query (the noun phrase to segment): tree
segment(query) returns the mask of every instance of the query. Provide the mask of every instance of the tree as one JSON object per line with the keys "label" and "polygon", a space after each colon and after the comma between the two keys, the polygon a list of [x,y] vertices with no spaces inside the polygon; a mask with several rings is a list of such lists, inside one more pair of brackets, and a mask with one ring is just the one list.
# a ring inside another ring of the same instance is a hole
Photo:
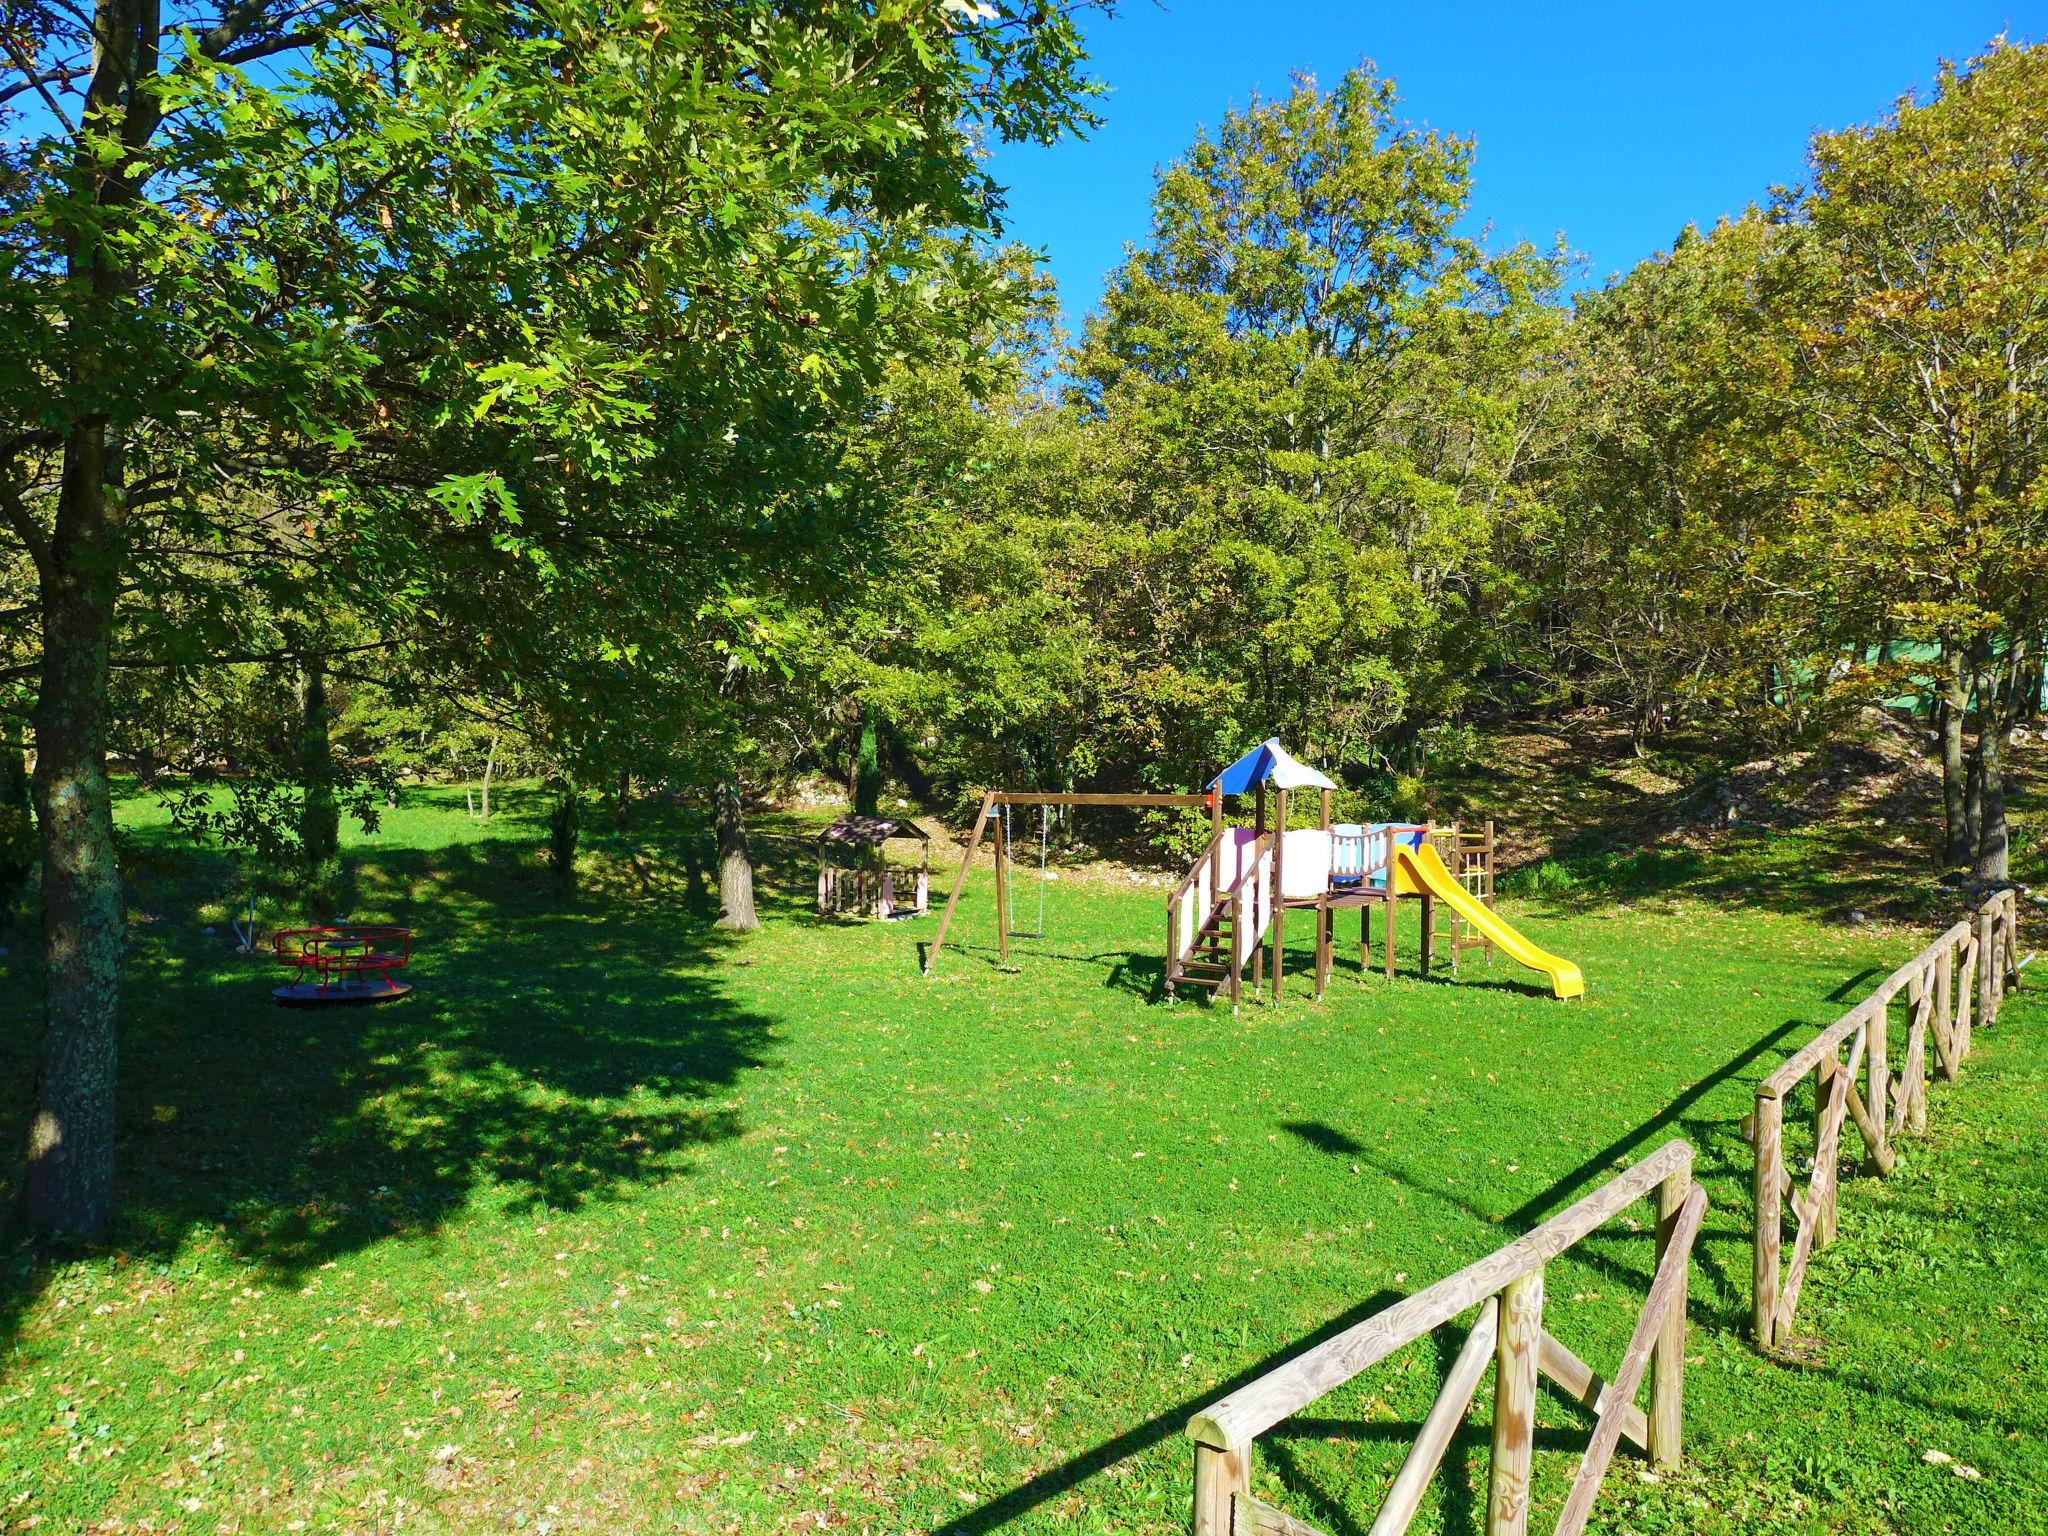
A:
{"label": "tree", "polygon": [[881,770],[879,733],[872,709],[862,709],[855,761],[854,788],[854,810],[861,815],[876,816],[880,814]]}
{"label": "tree", "polygon": [[1203,761],[1274,730],[1329,761],[1368,763],[1456,706],[1489,656],[1491,628],[1483,614],[1492,523],[1519,508],[1518,468],[1530,435],[1532,362],[1561,335],[1557,262],[1524,246],[1491,256],[1458,230],[1469,204],[1471,145],[1400,121],[1392,83],[1360,68],[1325,93],[1304,78],[1285,96],[1232,113],[1159,178],[1151,239],[1115,276],[1075,361],[1078,401],[1115,464],[1117,543],[1101,570],[1103,624],[1123,670],[1156,698],[1148,713],[1178,759]]}
{"label": "tree", "polygon": [[1613,708],[1627,719],[1639,752],[1682,715],[1722,715],[1774,736],[1794,734],[1808,722],[1811,702],[1795,681],[1827,673],[1806,663],[1817,647],[1813,606],[1784,592],[1777,555],[1804,453],[1792,386],[1793,349],[1784,311],[1793,292],[1784,274],[1801,233],[1754,211],[1703,234],[1688,227],[1671,247],[1578,303],[1570,343],[1554,364],[1570,402],[1540,471],[1547,504],[1501,526],[1503,559],[1526,583],[1529,644],[1545,689]]}
{"label": "tree", "polygon": [[760,926],[755,906],[751,857],[746,831],[741,787],[735,780],[727,779],[717,783],[714,792],[714,817],[719,870],[719,914],[716,922],[718,927],[748,932]]}
{"label": "tree", "polygon": [[[890,357],[962,346],[1008,285],[959,233],[994,229],[999,195],[975,155],[980,133],[1051,138],[1085,116],[1076,29],[1064,6],[925,0],[878,8],[672,0],[525,5],[195,4],[101,0],[86,9],[36,5],[9,12],[0,111],[36,104],[0,168],[0,523],[36,572],[35,750],[47,980],[44,1040],[23,1200],[34,1229],[99,1232],[114,1209],[112,1114],[123,933],[106,770],[111,672],[130,662],[244,658],[241,595],[259,588],[271,613],[298,610],[315,585],[385,609],[380,627],[515,576],[570,587],[606,540],[688,552],[688,528],[636,492],[653,469],[677,466],[699,507],[736,472],[786,485],[808,433],[860,398]],[[148,598],[176,592],[168,624]],[[470,625],[503,632],[519,610]]]}
{"label": "tree", "polygon": [[1829,278],[1796,315],[1814,440],[1829,447],[1829,464],[1800,502],[1797,535],[1806,561],[1828,581],[1860,591],[1895,635],[1939,648],[1940,668],[1922,684],[1940,694],[1948,860],[1960,863],[1970,851],[1963,757],[1968,718],[1975,716],[1982,806],[1973,851],[1979,880],[2007,878],[2006,748],[2048,609],[2048,269],[2048,47],[2000,44],[1961,68],[1945,64],[1928,99],[1904,98],[1882,123],[1817,137],[1812,150],[1812,186],[1792,209],[1823,254]]}

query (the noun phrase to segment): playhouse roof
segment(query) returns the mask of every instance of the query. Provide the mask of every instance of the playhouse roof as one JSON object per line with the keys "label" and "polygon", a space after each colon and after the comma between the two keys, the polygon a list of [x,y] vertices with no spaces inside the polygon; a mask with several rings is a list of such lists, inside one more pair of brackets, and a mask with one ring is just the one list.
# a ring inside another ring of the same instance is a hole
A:
{"label": "playhouse roof", "polygon": [[913,821],[894,818],[865,816],[849,813],[828,826],[819,836],[819,842],[863,846],[877,846],[894,838],[903,837],[929,842],[929,835]]}
{"label": "playhouse roof", "polygon": [[1208,786],[1224,795],[1240,794],[1259,784],[1269,782],[1280,789],[1314,788],[1335,790],[1337,785],[1322,773],[1303,764],[1286,751],[1275,738],[1269,738],[1223,770]]}

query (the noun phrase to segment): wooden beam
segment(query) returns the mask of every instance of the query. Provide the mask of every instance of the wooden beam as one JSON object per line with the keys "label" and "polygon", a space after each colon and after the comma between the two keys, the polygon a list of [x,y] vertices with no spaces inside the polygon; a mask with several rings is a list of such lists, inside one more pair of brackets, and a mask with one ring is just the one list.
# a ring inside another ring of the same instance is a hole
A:
{"label": "wooden beam", "polygon": [[1574,1481],[1557,1526],[1557,1536],[1581,1536],[1622,1431],[1620,1414],[1612,1411],[1612,1406],[1632,1402],[1657,1340],[1662,1335],[1670,1309],[1684,1309],[1688,1257],[1703,1218],[1706,1201],[1704,1188],[1692,1186],[1672,1230],[1670,1246],[1653,1277],[1649,1294]]}
{"label": "wooden beam", "polygon": [[[1681,1271],[1674,1300],[1657,1335],[1650,1362],[1649,1455],[1658,1466],[1677,1466],[1682,1453],[1683,1384],[1690,1244],[1698,1229],[1688,1238],[1684,1225],[1692,1193],[1690,1171],[1671,1175],[1658,1187],[1657,1273],[1674,1261]],[[1637,1411],[1631,1402],[1627,1409],[1632,1416]]]}
{"label": "wooden beam", "polygon": [[1285,918],[1287,909],[1283,897],[1284,844],[1288,825],[1288,791],[1283,787],[1275,787],[1275,817],[1276,827],[1272,874],[1272,998],[1277,1004],[1281,995],[1283,983]]}
{"label": "wooden beam", "polygon": [[1233,1506],[1238,1498],[1249,1496],[1249,1447],[1224,1449],[1197,1442],[1194,1448],[1194,1486],[1191,1528],[1193,1536],[1233,1536]]}
{"label": "wooden beam", "polygon": [[1691,1168],[1693,1151],[1682,1139],[1673,1139],[1534,1230],[1410,1297],[1347,1328],[1214,1403],[1191,1419],[1187,1431],[1197,1441],[1219,1447],[1246,1445],[1273,1426],[1407,1344],[1500,1291],[1506,1284],[1555,1258],[1680,1168]]}
{"label": "wooden beam", "polygon": [[999,816],[996,820],[992,838],[996,884],[995,901],[998,933],[999,965],[1007,970],[1010,961],[1008,940],[1010,928],[1009,895],[1009,856],[1007,819]]}
{"label": "wooden beam", "polygon": [[1755,1164],[1753,1189],[1754,1231],[1753,1266],[1753,1334],[1758,1347],[1769,1350],[1775,1341],[1778,1303],[1783,1191],[1785,1174],[1782,1125],[1783,1113],[1782,1099],[1759,1090],[1755,1108]]}
{"label": "wooden beam", "polygon": [[[1600,1399],[1608,1384],[1592,1367],[1546,1330],[1539,1341],[1538,1360],[1539,1370],[1585,1407],[1597,1414],[1600,1410]],[[1647,1416],[1630,1404],[1625,1411],[1623,1434],[1631,1443],[1647,1455],[1649,1449],[1651,1429]]]}
{"label": "wooden beam", "polygon": [[989,812],[995,802],[995,792],[991,791],[984,795],[952,889],[941,917],[940,925],[925,960],[924,973],[927,977],[932,974],[938,954],[944,943],[974,855],[978,847]]}
{"label": "wooden beam", "polygon": [[1466,1417],[1481,1378],[1492,1357],[1497,1341],[1499,1302],[1490,1296],[1482,1305],[1477,1318],[1388,1493],[1388,1495],[1367,1536],[1404,1536],[1453,1436]]}
{"label": "wooden beam", "polygon": [[1235,1497],[1232,1536],[1326,1536],[1321,1530],[1287,1513],[1248,1494],[1241,1494]]}
{"label": "wooden beam", "polygon": [[996,791],[990,793],[993,804],[1090,807],[1207,807],[1210,798],[1203,794],[1151,793],[1050,793]]}
{"label": "wooden beam", "polygon": [[1496,1353],[1490,1477],[1485,1528],[1487,1536],[1525,1536],[1528,1526],[1535,1415],[1538,1345],[1542,1332],[1545,1272],[1539,1266],[1509,1282],[1500,1294],[1501,1319]]}

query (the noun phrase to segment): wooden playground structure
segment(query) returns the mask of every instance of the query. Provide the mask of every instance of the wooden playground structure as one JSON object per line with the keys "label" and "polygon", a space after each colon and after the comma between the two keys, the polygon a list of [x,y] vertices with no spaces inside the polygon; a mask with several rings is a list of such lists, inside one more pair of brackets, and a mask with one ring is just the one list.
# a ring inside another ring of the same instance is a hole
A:
{"label": "wooden playground structure", "polygon": [[[1440,903],[1450,909],[1448,941],[1454,974],[1467,950],[1504,951],[1520,963],[1548,973],[1558,998],[1584,995],[1580,968],[1533,945],[1493,912],[1497,843],[1492,821],[1475,831],[1417,823],[1338,824],[1333,821],[1334,782],[1269,739],[1230,765],[1199,794],[986,792],[923,970],[929,976],[948,935],[968,872],[986,830],[993,825],[999,967],[1011,970],[1009,806],[1080,806],[1206,809],[1211,825],[1207,844],[1167,900],[1164,993],[1168,1001],[1192,987],[1241,1005],[1247,985],[1261,995],[1270,964],[1272,998],[1282,993],[1286,917],[1290,911],[1312,911],[1315,935],[1314,992],[1320,998],[1333,969],[1336,913],[1360,912],[1360,968],[1370,965],[1374,908],[1383,909],[1384,974],[1394,976],[1398,902],[1411,896],[1421,904],[1420,959],[1425,975],[1434,965]],[[1290,798],[1311,791],[1319,795],[1319,824],[1291,828]],[[1250,826],[1228,824],[1225,805],[1249,794],[1254,804]]]}
{"label": "wooden playground structure", "polygon": [[[822,914],[843,914],[880,920],[923,915],[929,908],[929,834],[914,821],[849,813],[825,828],[818,838],[819,860],[816,909]],[[916,862],[891,861],[889,849],[908,842],[917,846]]]}
{"label": "wooden playground structure", "polygon": [[[1427,888],[1409,891],[1391,873],[1396,847],[1429,845],[1473,901],[1490,910],[1494,901],[1497,841],[1492,820],[1477,831],[1412,822],[1343,827],[1331,823],[1331,792],[1323,790],[1319,831],[1329,839],[1334,879],[1290,887],[1286,869],[1287,839],[1266,832],[1264,794],[1260,795],[1251,836],[1233,852],[1224,836],[1216,838],[1168,898],[1167,997],[1185,985],[1229,993],[1234,1006],[1241,1004],[1245,965],[1231,943],[1239,927],[1265,913],[1257,892],[1248,897],[1244,885],[1261,877],[1245,861],[1271,861],[1264,878],[1284,893],[1269,905],[1272,995],[1280,995],[1287,912],[1312,912],[1315,928],[1314,996],[1321,998],[1334,968],[1336,913],[1356,910],[1360,917],[1359,958],[1361,970],[1371,966],[1374,909],[1382,910],[1383,974],[1395,977],[1396,911],[1401,895],[1413,895],[1421,907],[1420,968],[1425,974],[1433,967],[1439,930],[1438,898]],[[1479,948],[1491,962],[1495,939],[1452,908],[1445,936],[1454,976],[1466,951]],[[1269,964],[1264,943],[1248,945],[1253,994],[1260,993]],[[1288,815],[1287,790],[1276,791],[1275,824]],[[1225,865],[1234,858],[1238,879],[1225,882]]]}

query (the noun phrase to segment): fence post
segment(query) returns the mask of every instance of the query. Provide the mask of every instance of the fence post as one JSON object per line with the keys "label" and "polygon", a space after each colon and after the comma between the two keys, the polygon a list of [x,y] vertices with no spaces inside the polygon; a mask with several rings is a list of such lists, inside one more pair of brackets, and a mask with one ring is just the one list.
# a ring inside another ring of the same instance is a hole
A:
{"label": "fence post", "polygon": [[[1890,1003],[1888,999],[1883,1005],[1870,1010],[1865,1019],[1866,1061],[1866,1084],[1864,1096],[1872,1124],[1881,1137],[1887,1137],[1890,1081],[1888,1062],[1888,1046]],[[1876,1166],[1884,1158],[1886,1147],[1867,1148],[1866,1166]]]}
{"label": "fence post", "polygon": [[1249,1453],[1243,1448],[1226,1450],[1196,1442],[1194,1454],[1194,1487],[1191,1536],[1232,1536],[1235,1495],[1249,1493]]}
{"label": "fence post", "polygon": [[1779,1282],[1779,1253],[1782,1234],[1782,1188],[1783,1160],[1781,1099],[1758,1092],[1755,1110],[1755,1131],[1753,1291],[1753,1333],[1758,1346],[1768,1350],[1774,1342]]}
{"label": "fence post", "polygon": [[[1819,1147],[1823,1123],[1832,1102],[1832,1095],[1846,1093],[1847,1077],[1838,1058],[1830,1051],[1816,1064],[1814,1074],[1814,1146]],[[1815,1215],[1813,1246],[1817,1249],[1833,1241],[1838,1231],[1838,1204],[1833,1195],[1834,1185],[1830,1185],[1827,1197]],[[1810,1188],[1808,1198],[1814,1198]]]}
{"label": "fence post", "polygon": [[1976,920],[1977,948],[1977,1020],[1989,1025],[1995,1021],[1997,1006],[1996,984],[1994,978],[1996,964],[1994,930],[1993,899],[1985,902],[1979,909]]}
{"label": "fence post", "polygon": [[1508,1283],[1500,1294],[1500,1317],[1496,1361],[1495,1402],[1492,1428],[1491,1469],[1486,1528],[1487,1536],[1526,1536],[1533,1451],[1534,1416],[1544,1293],[1544,1273],[1541,1266]]}
{"label": "fence post", "polygon": [[2007,988],[2007,979],[2016,946],[2016,898],[2012,892],[2000,892],[1995,901],[1993,961],[1994,984],[1992,1010],[1986,1022],[1995,1022]]}
{"label": "fence post", "polygon": [[1169,899],[1166,908],[1167,938],[1165,952],[1165,970],[1162,995],[1169,1004],[1175,1001],[1175,984],[1178,971],[1179,929],[1178,897]]}
{"label": "fence post", "polygon": [[1947,1051],[1939,1052],[1937,1069],[1945,1080],[1954,1080],[1954,1062],[1959,1061],[1961,1047],[1955,1008],[1955,948],[1945,943],[1937,960],[1934,1018],[1941,1035],[1948,1043]]}
{"label": "fence post", "polygon": [[1910,1135],[1924,1136],[1927,1128],[1926,1093],[1928,1077],[1927,1056],[1934,1046],[1931,1038],[1935,1029],[1934,1011],[1938,1006],[1938,999],[1931,998],[1927,972],[1923,970],[1914,977],[1909,991],[1918,1040],[1917,1048],[1909,1041],[1904,1083],[1901,1090],[1906,1096],[1905,1126]]}
{"label": "fence post", "polygon": [[[1683,1382],[1689,1255],[1683,1260],[1685,1272],[1654,1347],[1650,1368],[1649,1451],[1654,1462],[1662,1466],[1676,1466],[1682,1455]],[[1657,1267],[1662,1267],[1692,1183],[1690,1168],[1671,1174],[1658,1186]]]}

